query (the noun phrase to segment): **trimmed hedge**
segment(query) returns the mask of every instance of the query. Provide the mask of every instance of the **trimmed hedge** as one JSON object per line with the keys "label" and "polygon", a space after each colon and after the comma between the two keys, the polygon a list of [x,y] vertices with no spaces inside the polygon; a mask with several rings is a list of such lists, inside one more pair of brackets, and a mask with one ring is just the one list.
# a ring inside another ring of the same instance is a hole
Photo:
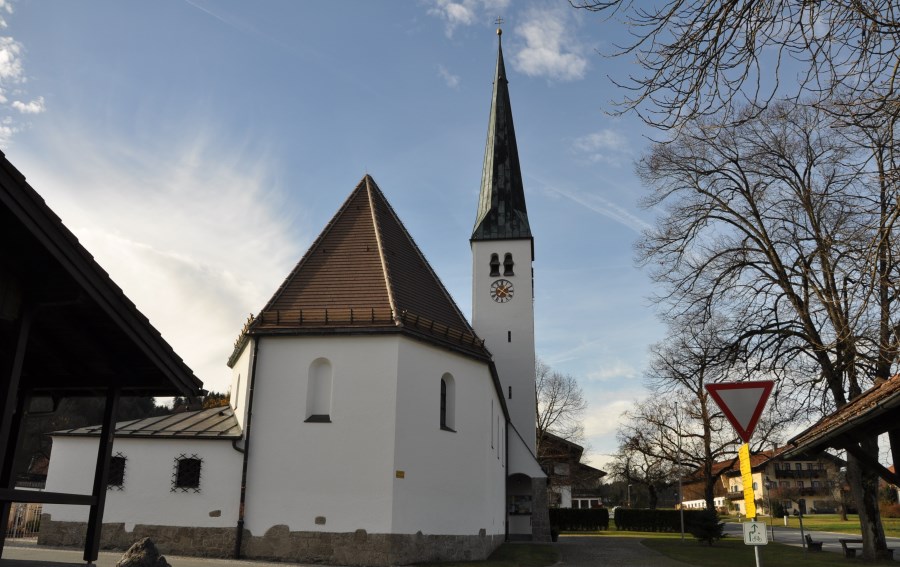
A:
{"label": "trimmed hedge", "polygon": [[[680,510],[662,509],[655,510],[645,509],[629,509],[620,507],[616,509],[614,518],[617,530],[660,532],[679,532],[681,529]],[[692,533],[694,527],[704,523],[706,510],[684,510],[685,531]]]}
{"label": "trimmed hedge", "polygon": [[609,526],[609,512],[607,508],[584,509],[550,508],[550,522],[551,526],[561,531],[588,531],[607,530]]}

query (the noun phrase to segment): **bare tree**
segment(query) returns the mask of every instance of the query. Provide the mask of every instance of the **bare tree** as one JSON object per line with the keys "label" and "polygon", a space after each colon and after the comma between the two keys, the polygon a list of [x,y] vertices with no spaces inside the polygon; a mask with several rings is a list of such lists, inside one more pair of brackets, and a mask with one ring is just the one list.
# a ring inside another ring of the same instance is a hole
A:
{"label": "bare tree", "polygon": [[644,73],[617,81],[629,93],[621,102],[622,111],[636,110],[648,124],[665,128],[679,126],[692,119],[715,114],[734,102],[747,102],[762,110],[776,97],[811,98],[816,102],[830,102],[839,94],[850,103],[854,114],[886,111],[896,115],[898,111],[898,65],[900,61],[900,3],[896,0],[823,0],[809,3],[792,0],[673,0],[657,3],[628,0],[569,0],[574,7],[607,14],[619,26],[622,20],[634,39],[618,47],[613,55],[633,55]]}
{"label": "bare tree", "polygon": [[[860,284],[868,279],[881,282],[882,274],[897,271],[884,247],[897,212],[881,210],[888,201],[879,195],[879,184],[871,184],[871,153],[830,125],[829,114],[810,106],[778,102],[757,116],[752,108],[740,122],[701,120],[686,124],[672,143],[655,145],[639,166],[639,173],[655,190],[645,204],[667,209],[657,228],[646,235],[639,248],[643,263],[653,267],[654,278],[667,289],[663,300],[672,319],[714,312],[727,313],[733,347],[755,368],[780,376],[781,387],[793,393],[812,413],[830,411],[859,395],[871,382],[874,366],[896,364],[896,320],[883,326],[880,318],[894,310],[871,298],[879,286]],[[867,557],[884,551],[885,541],[873,489],[873,469],[861,465],[870,460],[877,463],[877,439],[861,437],[848,458],[849,481],[859,504]]]}
{"label": "bare tree", "polygon": [[587,405],[582,389],[575,377],[554,371],[538,358],[535,366],[537,429],[537,454],[541,456],[541,446],[546,432],[578,445],[583,442],[584,430],[582,421]]}
{"label": "bare tree", "polygon": [[[735,458],[740,441],[734,430],[709,396],[705,386],[712,383],[748,377],[751,372],[723,333],[723,320],[715,317],[707,320],[672,320],[668,339],[651,347],[651,362],[646,380],[651,396],[637,405],[618,432],[621,459],[653,462],[656,468],[670,475],[697,474],[703,481],[707,509],[714,510],[714,488],[719,476],[728,468],[715,468],[715,463]],[[790,400],[783,400],[776,392],[757,428],[753,449],[758,451],[778,438],[793,419],[793,412],[785,407]]]}

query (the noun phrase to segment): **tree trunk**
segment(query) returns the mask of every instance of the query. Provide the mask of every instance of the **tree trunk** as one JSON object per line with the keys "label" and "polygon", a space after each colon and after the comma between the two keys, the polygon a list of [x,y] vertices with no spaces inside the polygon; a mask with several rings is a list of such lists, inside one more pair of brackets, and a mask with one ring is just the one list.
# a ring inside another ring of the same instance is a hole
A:
{"label": "tree trunk", "polygon": [[[852,494],[858,509],[863,543],[863,558],[868,561],[888,558],[887,546],[878,505],[878,475],[870,470],[855,457],[848,452],[847,459],[848,464],[847,468],[848,478]],[[873,458],[877,460],[877,438],[869,437],[861,442],[861,448]]]}

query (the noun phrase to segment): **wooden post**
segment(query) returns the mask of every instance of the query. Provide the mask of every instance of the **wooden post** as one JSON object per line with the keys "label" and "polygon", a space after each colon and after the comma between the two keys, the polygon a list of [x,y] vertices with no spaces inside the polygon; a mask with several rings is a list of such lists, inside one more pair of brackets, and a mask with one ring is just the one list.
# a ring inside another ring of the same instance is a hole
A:
{"label": "wooden post", "polygon": [[[11,367],[5,377],[5,397],[0,418],[0,488],[12,488],[13,480],[12,470],[23,412],[22,407],[25,401],[19,397],[19,388],[25,354],[33,317],[33,309],[27,306],[23,310],[20,318],[15,350],[13,354]],[[6,530],[10,507],[10,501],[0,501],[0,558],[4,547]]]}
{"label": "wooden post", "polygon": [[115,431],[114,421],[121,392],[117,386],[108,390],[98,451],[92,492],[95,502],[90,508],[83,560],[89,563],[95,562],[98,558],[102,525],[109,475],[109,468]]}

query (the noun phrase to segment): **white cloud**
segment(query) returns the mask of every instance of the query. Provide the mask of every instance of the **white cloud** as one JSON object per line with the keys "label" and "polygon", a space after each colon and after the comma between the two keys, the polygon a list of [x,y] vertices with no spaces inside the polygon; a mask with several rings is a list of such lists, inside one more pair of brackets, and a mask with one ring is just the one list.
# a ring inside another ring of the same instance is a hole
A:
{"label": "white cloud", "polygon": [[579,53],[580,49],[575,40],[571,26],[567,28],[568,12],[557,9],[530,9],[526,15],[525,22],[515,27],[515,34],[525,40],[525,45],[513,56],[513,64],[516,69],[530,76],[545,77],[554,80],[569,81],[581,79],[585,76],[588,64],[588,60]]}
{"label": "white cloud", "polygon": [[16,83],[22,81],[23,70],[21,58],[22,45],[11,37],[5,36],[0,38],[0,80]]}
{"label": "white cloud", "polygon": [[22,102],[17,100],[12,103],[12,107],[24,114],[36,114],[44,112],[45,108],[45,105],[43,97],[38,97],[38,98],[27,103]]}
{"label": "white cloud", "polygon": [[452,37],[456,27],[464,25],[471,25],[479,21],[486,21],[489,17],[493,18],[501,16],[500,11],[509,6],[509,0],[434,0],[432,7],[428,9],[428,14],[446,20],[445,31],[447,37]]}
{"label": "white cloud", "polygon": [[[4,11],[8,14],[13,14],[13,9],[12,5],[9,1],[5,0],[0,0],[0,11]],[[0,14],[0,28],[6,28],[7,24],[6,20]]]}
{"label": "white cloud", "polygon": [[38,150],[15,163],[68,227],[210,390],[225,391],[230,377],[225,361],[247,315],[260,309],[299,258],[303,247],[270,172],[278,170],[264,156],[249,155],[239,149],[216,147],[214,136],[202,137],[166,148],[131,147],[127,142],[106,140],[101,147],[83,147],[91,142],[79,139],[80,151],[76,160],[70,149],[82,128],[64,128],[52,147]]}
{"label": "white cloud", "polygon": [[443,78],[448,87],[455,89],[459,88],[460,81],[460,77],[449,72],[443,65],[438,65],[438,72],[440,77]]}
{"label": "white cloud", "polygon": [[633,160],[633,153],[627,139],[623,134],[611,129],[602,129],[596,132],[585,135],[575,139],[572,144],[572,149],[576,154],[585,158],[592,162],[600,162],[615,166],[630,164]]}

